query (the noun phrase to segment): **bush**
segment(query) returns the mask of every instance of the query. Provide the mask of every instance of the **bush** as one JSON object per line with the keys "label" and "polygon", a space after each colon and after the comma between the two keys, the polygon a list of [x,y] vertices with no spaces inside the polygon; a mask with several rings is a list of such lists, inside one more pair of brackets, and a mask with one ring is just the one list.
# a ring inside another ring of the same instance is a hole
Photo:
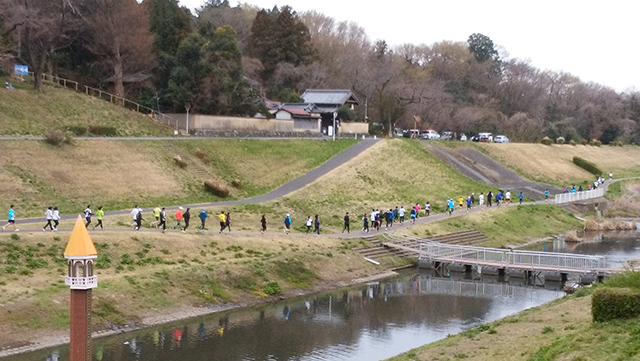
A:
{"label": "bush", "polygon": [[68,128],[67,126],[67,131],[76,136],[82,136],[86,135],[87,131],[87,127],[83,126],[69,126]]}
{"label": "bush", "polygon": [[573,163],[591,173],[597,176],[603,175],[603,171],[598,168],[595,164],[584,159],[576,156],[577,157],[573,157]]}
{"label": "bush", "polygon": [[541,141],[542,144],[547,145],[551,145],[553,142],[550,138],[545,136]]}
{"label": "bush", "polygon": [[588,143],[589,142],[585,139],[583,139],[579,142],[583,145],[587,145]]}
{"label": "bush", "polygon": [[223,198],[228,196],[229,194],[229,189],[222,183],[216,180],[212,179],[204,182],[205,189],[209,192]]}
{"label": "bush", "polygon": [[58,146],[65,142],[66,137],[64,133],[60,130],[56,129],[51,129],[44,133],[45,142],[46,142],[51,145]]}
{"label": "bush", "polygon": [[600,147],[602,145],[601,141],[594,139],[592,139],[589,143],[590,145]]}
{"label": "bush", "polygon": [[237,189],[243,189],[243,185],[241,181],[238,179],[234,179],[232,182],[232,186]]}
{"label": "bush", "polygon": [[281,289],[279,285],[276,281],[271,281],[273,282],[269,282],[264,286],[263,290],[265,294],[270,295],[278,294],[282,293]]}
{"label": "bush", "polygon": [[184,169],[185,168],[188,166],[188,163],[185,161],[179,156],[176,156],[172,159],[174,159],[174,161],[179,167]]}
{"label": "bush", "polygon": [[629,288],[616,288],[602,287],[593,292],[592,297],[592,314],[593,322],[603,322],[615,319],[631,318],[640,315],[640,292]]}
{"label": "bush", "polygon": [[89,127],[89,131],[92,135],[99,136],[116,136],[118,135],[117,128],[109,126],[91,126]]}
{"label": "bush", "polygon": [[556,139],[556,143],[559,144],[564,144],[565,142],[565,138],[563,137],[559,137]]}
{"label": "bush", "polygon": [[569,143],[570,145],[575,146],[576,146],[576,142],[574,140],[570,140]]}

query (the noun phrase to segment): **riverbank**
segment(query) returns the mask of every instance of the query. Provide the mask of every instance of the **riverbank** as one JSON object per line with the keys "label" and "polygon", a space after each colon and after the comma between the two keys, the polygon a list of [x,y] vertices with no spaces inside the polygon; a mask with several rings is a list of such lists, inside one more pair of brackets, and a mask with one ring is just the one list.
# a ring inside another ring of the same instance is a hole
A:
{"label": "riverbank", "polygon": [[[597,323],[592,322],[591,307],[591,288],[581,290],[575,295],[567,296],[539,307],[535,307],[497,321],[488,323],[441,340],[409,351],[401,355],[388,359],[388,361],[444,360],[461,359],[477,361],[502,360],[514,361],[527,360],[535,361],[558,360],[625,360],[636,359],[640,353],[640,343],[638,339],[640,327],[640,317]],[[631,272],[606,281],[594,287],[640,287],[640,272]]]}

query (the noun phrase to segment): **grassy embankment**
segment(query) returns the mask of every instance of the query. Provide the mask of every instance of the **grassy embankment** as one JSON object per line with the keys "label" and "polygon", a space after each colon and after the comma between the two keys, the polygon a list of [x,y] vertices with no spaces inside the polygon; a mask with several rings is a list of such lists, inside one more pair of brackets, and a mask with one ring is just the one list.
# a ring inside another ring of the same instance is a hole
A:
{"label": "grassy embankment", "polygon": [[540,361],[563,360],[638,360],[640,355],[640,318],[593,323],[591,313],[591,292],[593,288],[606,286],[611,287],[628,287],[640,289],[640,272],[630,272],[604,282],[589,289],[582,289],[577,295],[565,297],[545,305],[527,310],[518,314],[480,326],[431,344],[417,348],[388,360],[393,361],[440,360],[455,360],[460,359],[480,361],[491,360],[514,360]]}
{"label": "grassy embankment", "polygon": [[[148,116],[112,104],[106,101],[95,98],[67,89],[47,86],[42,94],[33,89],[33,85],[28,83],[21,83],[13,78],[0,77],[1,88],[0,89],[0,135],[11,136],[25,135],[42,136],[47,130],[54,129],[66,130],[72,127],[78,127],[103,126],[114,127],[118,136],[168,136],[172,134],[171,129],[154,121]],[[4,88],[4,81],[11,81],[16,89],[11,91]]]}
{"label": "grassy embankment", "polygon": [[613,172],[615,178],[620,178],[640,176],[640,146],[626,146],[622,147],[578,145],[574,146],[566,144],[562,145],[524,144],[519,143],[499,144],[477,143],[472,145],[477,147],[490,156],[529,179],[557,185],[561,187],[567,187],[574,184],[586,187],[587,182],[593,182],[594,176],[590,173],[572,163],[573,156],[578,156],[595,164],[606,173],[603,177],[608,178],[608,172]]}
{"label": "grassy embankment", "polygon": [[[202,183],[208,179],[217,179],[227,185],[230,191],[229,199],[245,198],[265,193],[319,165],[334,155],[354,144],[355,140],[339,140],[335,142],[299,140],[199,140],[153,141],[120,141],[98,140],[75,141],[74,145],[52,146],[42,141],[15,140],[2,142],[3,150],[0,154],[0,183],[4,185],[0,190],[0,209],[7,210],[10,204],[15,204],[18,217],[41,216],[47,206],[59,206],[62,214],[81,212],[88,203],[95,207],[102,205],[105,210],[126,209],[137,203],[146,208],[152,208],[158,205],[174,205],[217,201],[222,199],[205,191]],[[188,165],[184,168],[179,167],[173,159],[178,154]],[[239,181],[242,186],[237,188],[232,187],[233,180]]]}
{"label": "grassy embankment", "polygon": [[614,183],[608,187],[607,194],[604,196],[610,201],[605,213],[605,216],[610,217],[631,217],[636,218],[640,217],[640,180],[628,180]]}

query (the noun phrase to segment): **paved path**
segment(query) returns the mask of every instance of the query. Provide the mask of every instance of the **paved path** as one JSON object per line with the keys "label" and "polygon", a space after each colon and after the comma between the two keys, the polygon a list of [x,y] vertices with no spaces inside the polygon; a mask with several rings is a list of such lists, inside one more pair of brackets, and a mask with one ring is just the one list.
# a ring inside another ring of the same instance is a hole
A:
{"label": "paved path", "polygon": [[[221,139],[259,140],[285,140],[294,139],[317,140],[323,140],[332,139],[329,137],[221,137],[217,136],[213,137],[191,136],[181,136],[175,137],[171,136],[167,137],[99,137],[76,137],[75,140],[86,140],[129,141],[153,141],[176,140],[198,140]],[[21,140],[44,140],[45,138],[41,136],[0,136],[0,141]],[[341,139],[347,139],[347,138],[343,137]],[[350,136],[349,139],[353,139]]]}
{"label": "paved path", "polygon": [[512,190],[512,193],[518,191],[522,191],[525,196],[532,199],[539,199],[543,197],[545,189],[548,189],[551,194],[562,193],[561,189],[555,186],[538,182],[527,180],[511,170],[473,148],[459,148],[453,149],[432,144],[427,144],[426,149],[440,160],[448,164],[461,173],[478,182],[494,187],[505,190]]}
{"label": "paved path", "polygon": [[[191,204],[181,205],[185,208],[204,208],[225,206],[243,204],[260,203],[277,199],[294,192],[306,186],[325,174],[335,169],[354,158],[375,144],[379,140],[373,139],[366,139],[359,142],[347,149],[337,154],[321,165],[269,192],[262,195],[250,198],[236,200],[215,202],[209,203]],[[39,217],[37,218],[28,218],[18,219],[18,227],[20,223],[46,222],[45,218]],[[129,214],[131,210],[121,210],[105,212],[105,216]],[[60,216],[62,220],[76,219],[77,214],[69,214]],[[177,206],[165,207],[167,211],[174,210],[179,207]]]}

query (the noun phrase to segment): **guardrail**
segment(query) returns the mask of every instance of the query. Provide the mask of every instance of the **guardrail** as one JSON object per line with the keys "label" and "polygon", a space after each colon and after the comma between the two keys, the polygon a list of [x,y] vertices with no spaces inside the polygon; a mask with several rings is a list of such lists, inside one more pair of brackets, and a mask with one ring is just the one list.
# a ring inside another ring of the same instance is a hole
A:
{"label": "guardrail", "polygon": [[591,190],[565,193],[557,194],[555,196],[555,204],[561,204],[565,203],[602,197],[604,196],[606,190],[604,184],[598,188]]}
{"label": "guardrail", "polygon": [[[170,126],[174,126],[178,130],[178,120],[158,111],[122,97],[107,92],[102,90],[84,85],[84,94],[95,97],[124,107],[131,110],[152,116],[154,119]],[[78,82],[56,76],[42,73],[42,78],[43,82],[54,85],[62,86],[66,88],[75,90],[80,92],[81,86]],[[36,75],[32,72],[29,72],[29,77],[33,77]]]}
{"label": "guardrail", "polygon": [[525,251],[444,244],[436,242],[419,242],[419,257],[434,260],[444,260],[452,262],[493,266],[504,268],[513,268],[539,270],[576,271],[588,272],[606,268],[606,257],[600,256],[546,252]]}

